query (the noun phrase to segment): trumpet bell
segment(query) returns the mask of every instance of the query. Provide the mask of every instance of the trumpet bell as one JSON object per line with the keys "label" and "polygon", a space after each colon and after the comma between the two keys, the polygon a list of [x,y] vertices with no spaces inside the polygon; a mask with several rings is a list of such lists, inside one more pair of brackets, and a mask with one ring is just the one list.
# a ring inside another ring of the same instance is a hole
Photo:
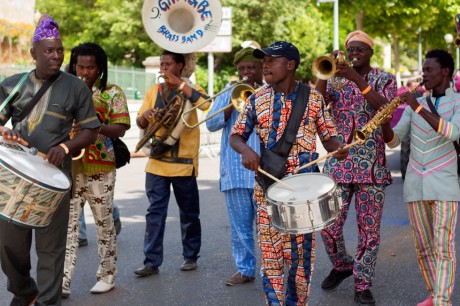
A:
{"label": "trumpet bell", "polygon": [[239,84],[232,90],[231,97],[231,102],[236,110],[241,113],[243,111],[243,107],[245,102],[255,91],[252,87],[246,84]]}
{"label": "trumpet bell", "polygon": [[455,45],[459,48],[460,48],[460,36],[458,36],[453,40],[455,41],[453,41]]}
{"label": "trumpet bell", "polygon": [[312,66],[312,71],[315,76],[319,79],[323,80],[327,80],[333,77],[335,73],[336,69],[336,67],[335,60],[331,58],[328,56],[319,56],[313,61]]}

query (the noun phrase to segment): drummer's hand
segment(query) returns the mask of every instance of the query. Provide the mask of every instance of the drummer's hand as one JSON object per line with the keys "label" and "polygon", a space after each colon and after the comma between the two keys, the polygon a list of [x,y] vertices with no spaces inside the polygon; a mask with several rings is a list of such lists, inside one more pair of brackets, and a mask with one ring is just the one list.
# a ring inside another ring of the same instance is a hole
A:
{"label": "drummer's hand", "polygon": [[245,168],[252,171],[257,171],[257,170],[259,166],[259,161],[260,157],[259,156],[251,147],[247,146],[241,153],[242,159],[242,163]]}
{"label": "drummer's hand", "polygon": [[1,129],[2,135],[4,139],[10,141],[17,142],[25,146],[29,146],[28,142],[23,139],[22,138],[19,132],[2,126]]}
{"label": "drummer's hand", "polygon": [[340,145],[338,149],[333,152],[332,157],[333,157],[339,160],[343,160],[347,157],[349,153],[349,149],[344,149],[345,145],[344,144]]}
{"label": "drummer's hand", "polygon": [[58,145],[59,146],[55,146],[50,149],[47,154],[46,159],[47,162],[56,166],[58,166],[64,161],[66,154],[64,148]]}

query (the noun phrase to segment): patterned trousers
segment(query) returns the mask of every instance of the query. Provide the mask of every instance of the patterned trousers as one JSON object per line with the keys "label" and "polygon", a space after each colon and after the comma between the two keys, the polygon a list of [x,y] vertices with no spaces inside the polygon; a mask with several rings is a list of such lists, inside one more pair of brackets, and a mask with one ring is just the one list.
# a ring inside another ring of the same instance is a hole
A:
{"label": "patterned trousers", "polygon": [[456,264],[455,231],[457,219],[458,202],[446,201],[418,201],[414,202],[408,202],[408,211],[416,248],[418,263],[428,290],[433,298],[433,305],[439,306],[443,305],[452,305],[451,298],[454,285]]}
{"label": "patterned trousers", "polygon": [[[286,305],[292,306],[297,305],[307,305],[310,289],[311,280],[315,258],[315,241],[314,234],[303,234],[295,235],[283,234],[278,231],[271,225],[267,211],[267,203],[256,196],[257,202],[257,227],[258,241],[261,252],[261,273],[265,298],[267,305],[279,306]],[[285,263],[288,271],[286,286],[286,293],[284,293],[285,289],[284,273]],[[261,193],[260,187],[256,186],[256,193]]]}
{"label": "patterned trousers", "polygon": [[97,231],[98,253],[100,262],[97,274],[97,281],[102,280],[107,283],[113,283],[116,273],[116,234],[112,215],[114,191],[116,176],[116,170],[111,171],[113,172],[88,175],[83,173],[78,173],[76,177],[73,197],[71,201],[70,209],[65,262],[64,271],[63,288],[70,289],[71,280],[74,274],[78,250],[78,243],[80,223],[80,218],[85,202],[88,201],[94,217]]}
{"label": "patterned trousers", "polygon": [[[343,203],[339,217],[335,223],[321,231],[321,234],[326,250],[333,265],[333,269],[340,271],[353,270],[356,291],[363,291],[372,287],[372,279],[375,274],[375,268],[380,242],[380,226],[385,195],[384,192],[385,186],[382,184],[338,184],[338,187],[341,191]],[[354,193],[355,199],[355,206],[358,231],[358,243],[356,257],[354,258],[347,253],[343,233],[343,229],[348,215],[349,207]]]}

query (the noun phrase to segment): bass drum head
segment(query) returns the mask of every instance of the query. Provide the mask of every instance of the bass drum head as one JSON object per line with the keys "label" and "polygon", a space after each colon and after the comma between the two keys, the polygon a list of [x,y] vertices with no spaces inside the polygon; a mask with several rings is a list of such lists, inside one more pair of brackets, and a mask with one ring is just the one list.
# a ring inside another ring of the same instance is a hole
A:
{"label": "bass drum head", "polygon": [[162,48],[177,53],[188,53],[196,51],[208,45],[217,35],[221,26],[222,20],[222,10],[220,1],[216,0],[180,1],[156,0],[145,0],[143,4],[142,13],[142,19],[145,30],[151,39]]}
{"label": "bass drum head", "polygon": [[70,187],[70,182],[66,175],[56,167],[44,161],[42,157],[30,154],[28,148],[17,143],[13,142],[7,142],[0,136],[0,163],[12,172],[28,181],[35,183],[47,189],[58,191],[67,191]]}
{"label": "bass drum head", "polygon": [[334,189],[336,185],[335,181],[333,179],[326,175],[318,173],[304,173],[283,178],[282,181],[292,187],[294,191],[288,189],[279,183],[274,184],[267,190],[267,197],[272,201],[280,203],[304,203],[307,201],[316,199]]}

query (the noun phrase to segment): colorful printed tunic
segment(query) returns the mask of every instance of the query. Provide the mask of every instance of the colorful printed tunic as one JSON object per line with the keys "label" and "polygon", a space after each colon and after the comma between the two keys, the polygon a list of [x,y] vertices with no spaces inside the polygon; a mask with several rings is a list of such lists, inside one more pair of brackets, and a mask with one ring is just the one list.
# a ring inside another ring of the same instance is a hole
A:
{"label": "colorful printed tunic", "polygon": [[[334,158],[330,158],[325,162],[324,173],[330,175],[339,183],[368,183],[373,184],[380,183],[388,185],[392,183],[390,171],[387,167],[385,152],[385,145],[380,127],[369,134],[363,144],[356,145],[350,148],[348,157],[344,161],[339,161]],[[340,90],[334,90],[331,85],[331,81],[328,81],[326,90],[325,101],[330,106],[331,114],[337,126],[339,133],[338,137],[344,144],[349,144],[354,141],[353,134],[354,130],[362,130],[365,125],[375,116],[376,112],[367,101],[356,84],[352,82],[347,86]],[[384,97],[389,101],[393,100],[396,96],[396,83],[393,75],[377,69],[371,69],[369,73],[364,76],[365,81],[379,94]]]}
{"label": "colorful printed tunic", "polygon": [[[105,90],[101,91],[98,86],[98,81],[93,87],[92,99],[98,117],[104,125],[115,124],[126,124],[130,129],[130,120],[126,97],[120,87],[114,84],[107,83]],[[102,172],[107,173],[115,169],[115,156],[113,148],[113,143],[112,139],[101,134],[98,134],[97,140],[87,148],[85,149],[85,153],[79,164],[77,169],[79,173],[94,174]]]}
{"label": "colorful printed tunic", "polygon": [[[287,96],[279,92],[275,92],[272,86],[268,86],[256,94],[251,96],[245,105],[245,109],[236,122],[231,134],[242,136],[245,140],[249,139],[254,127],[261,143],[268,149],[269,133],[273,123],[274,101],[281,101],[281,114],[278,127],[276,131],[276,141],[282,136],[293,107],[299,85],[297,84],[295,91]],[[322,141],[327,141],[332,136],[336,136],[337,132],[334,124],[329,114],[325,109],[325,105],[321,95],[317,91],[312,89],[310,95],[306,111],[303,116],[296,139],[290,151],[287,163],[286,175],[294,173],[295,169],[310,162],[312,154],[316,152],[316,135],[317,133]]]}

